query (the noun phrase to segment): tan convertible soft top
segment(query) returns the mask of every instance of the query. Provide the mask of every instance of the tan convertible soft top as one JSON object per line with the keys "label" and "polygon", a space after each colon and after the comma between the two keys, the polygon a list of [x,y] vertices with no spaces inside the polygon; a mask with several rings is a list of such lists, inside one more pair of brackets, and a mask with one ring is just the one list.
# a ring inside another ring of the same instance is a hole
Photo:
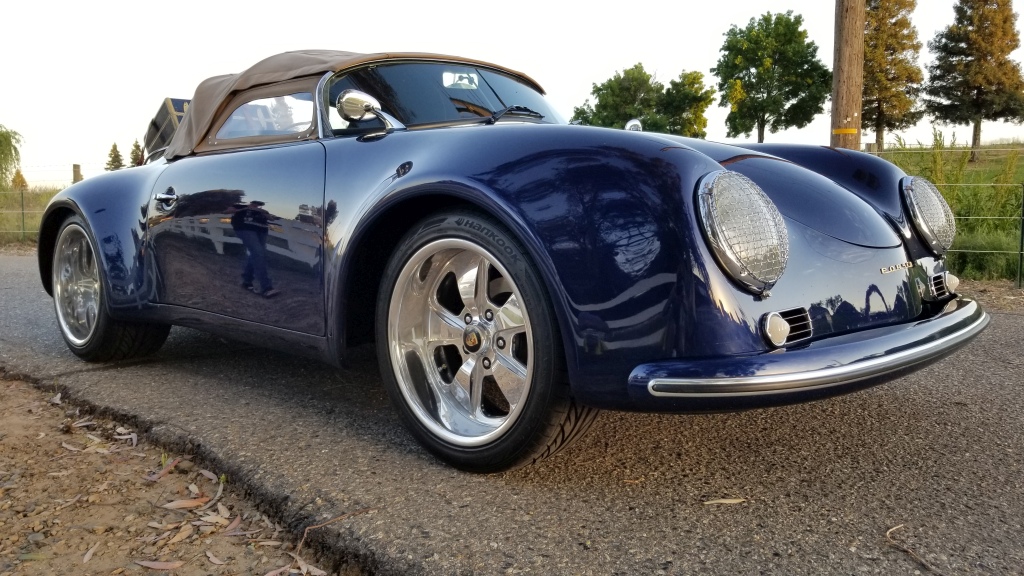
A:
{"label": "tan convertible soft top", "polygon": [[254,87],[307,76],[339,71],[359,65],[376,61],[408,59],[427,59],[481,65],[505,71],[526,81],[543,94],[543,90],[534,80],[522,73],[489,63],[460,57],[423,53],[388,53],[366,54],[340,51],[320,50],[304,50],[278,54],[264,59],[241,73],[216,76],[201,82],[197,88],[181,124],[174,134],[164,156],[168,161],[192,154],[194,149],[202,140],[225,104],[238,92]]}

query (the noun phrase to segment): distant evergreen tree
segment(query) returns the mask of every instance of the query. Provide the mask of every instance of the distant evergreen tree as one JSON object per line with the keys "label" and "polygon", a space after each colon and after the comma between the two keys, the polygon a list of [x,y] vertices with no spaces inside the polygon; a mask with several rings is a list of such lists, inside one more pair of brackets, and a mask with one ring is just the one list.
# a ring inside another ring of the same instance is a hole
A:
{"label": "distant evergreen tree", "polygon": [[107,162],[105,168],[106,171],[115,171],[124,168],[124,164],[123,159],[117,147],[116,143],[114,143],[109,153]]}
{"label": "distant evergreen tree", "polygon": [[884,147],[884,136],[887,131],[906,129],[916,124],[924,114],[924,110],[917,103],[922,90],[923,74],[917,62],[922,43],[918,41],[917,30],[911,23],[910,18],[916,6],[917,0],[868,0],[865,33],[863,105],[862,118],[864,127],[874,130],[876,147],[880,152]]}
{"label": "distant evergreen tree", "polygon": [[13,177],[11,183],[11,188],[16,191],[24,191],[28,189],[28,183],[20,169],[16,169]]}
{"label": "distant evergreen tree", "polygon": [[976,150],[981,145],[981,126],[983,120],[1007,120],[1018,122],[1024,120],[1024,81],[1019,64],[1008,57],[1019,46],[1020,41],[1016,26],[1017,15],[1012,11],[1011,0],[958,0],[954,7],[955,13],[954,23],[938,33],[928,46],[935,56],[935,61],[928,66],[929,78],[926,89],[927,96],[925,104],[928,111],[938,122],[959,125],[973,125],[972,148]]}
{"label": "distant evergreen tree", "polygon": [[144,162],[144,154],[142,148],[137,139],[136,139],[133,144],[132,148],[130,152],[130,157],[129,161],[131,166],[141,166]]}

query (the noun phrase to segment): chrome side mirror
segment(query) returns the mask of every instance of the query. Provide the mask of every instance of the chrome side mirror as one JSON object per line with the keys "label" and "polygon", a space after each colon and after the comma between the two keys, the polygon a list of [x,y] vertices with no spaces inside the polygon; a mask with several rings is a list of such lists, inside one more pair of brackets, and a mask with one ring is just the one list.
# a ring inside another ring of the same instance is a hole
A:
{"label": "chrome side mirror", "polygon": [[376,116],[375,112],[379,112],[381,108],[379,101],[371,96],[358,90],[349,89],[342,92],[337,101],[336,108],[343,119],[349,122],[357,122],[364,121]]}
{"label": "chrome side mirror", "polygon": [[348,122],[359,122],[375,117],[381,120],[385,130],[362,135],[361,139],[374,139],[382,137],[395,130],[405,130],[406,126],[394,117],[382,111],[379,101],[366,93],[352,89],[344,91],[339,95],[336,108],[342,118]]}
{"label": "chrome side mirror", "polygon": [[625,125],[624,129],[628,131],[642,131],[642,126],[640,120],[636,119],[630,119]]}

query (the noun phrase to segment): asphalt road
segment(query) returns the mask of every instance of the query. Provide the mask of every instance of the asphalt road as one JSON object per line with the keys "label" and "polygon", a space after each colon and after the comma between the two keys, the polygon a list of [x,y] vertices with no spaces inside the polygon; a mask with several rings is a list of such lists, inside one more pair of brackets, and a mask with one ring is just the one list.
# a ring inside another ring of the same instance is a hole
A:
{"label": "asphalt road", "polygon": [[[41,290],[33,257],[0,256],[0,371],[67,388],[73,399],[135,421],[165,445],[187,446],[225,471],[293,529],[366,508],[374,509],[315,532],[319,545],[337,561],[353,561],[378,574],[928,574],[909,554],[885,542],[887,529],[904,525],[891,536],[943,574],[1024,574],[1024,404],[1023,315],[996,313],[988,330],[958,354],[898,382],[818,403],[733,414],[686,416],[603,413],[586,438],[566,452],[544,463],[504,475],[478,476],[453,471],[422,451],[400,425],[380,386],[372,353],[364,350],[347,371],[177,328],[159,354],[142,362],[90,365],[76,359],[60,341],[49,297]],[[704,504],[718,498],[745,498],[741,504]]]}

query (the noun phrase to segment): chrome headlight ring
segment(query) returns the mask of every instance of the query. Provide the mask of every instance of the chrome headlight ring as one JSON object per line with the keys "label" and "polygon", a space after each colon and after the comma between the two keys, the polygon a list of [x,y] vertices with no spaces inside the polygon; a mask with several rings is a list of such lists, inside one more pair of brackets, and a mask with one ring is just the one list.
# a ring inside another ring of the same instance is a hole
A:
{"label": "chrome headlight ring", "polygon": [[706,174],[698,185],[697,199],[699,219],[712,252],[722,269],[749,292],[764,296],[784,273],[788,261],[789,245],[787,228],[777,207],[758,185],[742,174],[727,170],[721,170]]}
{"label": "chrome headlight ring", "polygon": [[929,248],[939,258],[951,247],[956,235],[956,223],[951,209],[936,186],[924,178],[908,176],[901,180],[900,185],[904,201],[914,226]]}

